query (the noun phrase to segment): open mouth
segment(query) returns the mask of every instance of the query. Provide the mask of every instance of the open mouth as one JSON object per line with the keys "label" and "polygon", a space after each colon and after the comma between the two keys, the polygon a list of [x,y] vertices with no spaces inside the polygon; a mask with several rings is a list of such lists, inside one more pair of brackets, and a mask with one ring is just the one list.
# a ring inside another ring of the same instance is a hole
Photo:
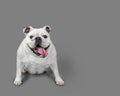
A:
{"label": "open mouth", "polygon": [[31,48],[29,47],[33,52],[34,53],[38,56],[40,56],[40,54],[43,58],[47,57],[48,53],[47,51],[50,45],[49,45],[45,48],[42,47],[38,45],[34,48]]}

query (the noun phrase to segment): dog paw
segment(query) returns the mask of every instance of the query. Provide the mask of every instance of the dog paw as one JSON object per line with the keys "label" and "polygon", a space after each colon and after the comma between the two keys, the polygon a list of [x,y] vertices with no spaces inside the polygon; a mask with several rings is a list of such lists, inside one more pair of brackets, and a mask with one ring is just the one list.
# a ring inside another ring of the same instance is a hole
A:
{"label": "dog paw", "polygon": [[62,80],[57,80],[56,83],[57,85],[62,86],[64,85],[64,81]]}
{"label": "dog paw", "polygon": [[21,81],[15,80],[14,83],[15,85],[19,86],[23,83]]}

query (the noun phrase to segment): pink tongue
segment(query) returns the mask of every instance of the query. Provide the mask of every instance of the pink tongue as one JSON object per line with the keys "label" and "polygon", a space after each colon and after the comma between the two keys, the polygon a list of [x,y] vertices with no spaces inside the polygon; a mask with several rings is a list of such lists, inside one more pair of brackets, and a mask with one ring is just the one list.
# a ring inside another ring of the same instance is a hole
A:
{"label": "pink tongue", "polygon": [[43,48],[39,48],[38,47],[37,52],[42,55],[43,59],[44,58],[48,55],[47,51]]}

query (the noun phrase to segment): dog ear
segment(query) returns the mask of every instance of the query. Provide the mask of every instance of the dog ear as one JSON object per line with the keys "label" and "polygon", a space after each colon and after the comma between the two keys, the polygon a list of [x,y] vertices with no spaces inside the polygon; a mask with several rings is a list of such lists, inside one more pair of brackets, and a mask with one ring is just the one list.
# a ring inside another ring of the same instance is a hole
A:
{"label": "dog ear", "polygon": [[25,27],[23,30],[23,33],[26,34],[28,34],[33,28],[31,26],[27,26],[29,27]]}
{"label": "dog ear", "polygon": [[51,27],[47,25],[46,25],[43,27],[46,32],[50,33],[51,31]]}

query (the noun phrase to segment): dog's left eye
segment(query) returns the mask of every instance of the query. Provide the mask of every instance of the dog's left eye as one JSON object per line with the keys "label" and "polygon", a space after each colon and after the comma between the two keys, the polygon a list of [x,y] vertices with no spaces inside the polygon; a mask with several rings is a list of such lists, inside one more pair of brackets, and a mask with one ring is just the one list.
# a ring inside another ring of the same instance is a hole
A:
{"label": "dog's left eye", "polygon": [[47,38],[47,35],[43,35],[44,38]]}

